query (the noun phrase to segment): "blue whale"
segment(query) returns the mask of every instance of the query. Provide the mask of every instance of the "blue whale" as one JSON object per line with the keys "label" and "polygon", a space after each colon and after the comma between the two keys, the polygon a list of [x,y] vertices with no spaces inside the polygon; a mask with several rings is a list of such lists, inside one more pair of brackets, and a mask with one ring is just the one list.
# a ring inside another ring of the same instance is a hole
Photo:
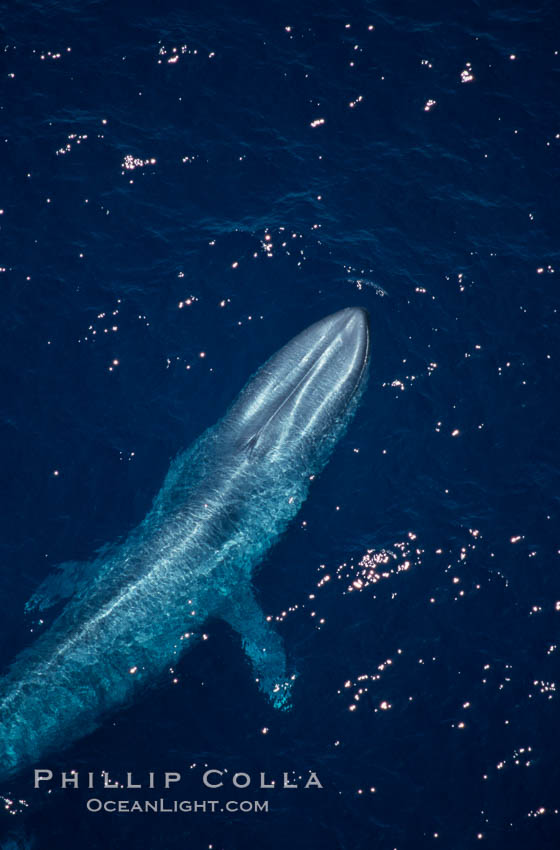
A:
{"label": "blue whale", "polygon": [[346,308],[317,322],[292,339],[254,374],[221,420],[175,458],[146,518],[121,543],[103,548],[91,562],[63,564],[47,577],[26,606],[39,611],[67,599],[61,613],[33,644],[18,655],[0,684],[0,779],[4,779],[93,731],[109,713],[132,701],[137,693],[163,674],[198,637],[207,617],[221,617],[239,633],[261,691],[280,709],[289,706],[291,680],[282,641],[261,610],[252,592],[252,571],[301,507],[313,478],[321,471],[354,413],[366,381],[370,348],[367,312],[359,308]]}

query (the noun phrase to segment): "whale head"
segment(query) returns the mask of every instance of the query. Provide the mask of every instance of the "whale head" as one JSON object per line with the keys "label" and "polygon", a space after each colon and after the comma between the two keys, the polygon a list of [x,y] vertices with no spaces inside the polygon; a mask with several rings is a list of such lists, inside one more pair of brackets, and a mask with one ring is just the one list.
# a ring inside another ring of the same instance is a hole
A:
{"label": "whale head", "polygon": [[263,365],[244,388],[230,409],[223,423],[238,447],[245,447],[256,458],[264,457],[279,460],[289,451],[291,457],[295,453],[313,464],[314,454],[319,454],[322,446],[336,441],[351,417],[366,380],[369,360],[370,340],[368,314],[364,309],[351,307],[343,309],[316,322],[292,339]]}

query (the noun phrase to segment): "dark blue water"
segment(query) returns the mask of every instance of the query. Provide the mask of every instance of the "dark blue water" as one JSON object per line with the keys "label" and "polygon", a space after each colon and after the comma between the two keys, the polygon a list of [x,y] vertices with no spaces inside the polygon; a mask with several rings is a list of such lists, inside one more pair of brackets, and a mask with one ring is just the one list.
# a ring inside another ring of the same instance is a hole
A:
{"label": "dark blue water", "polygon": [[[362,305],[370,311],[373,345],[371,381],[355,421],[289,532],[264,563],[255,581],[263,608],[275,617],[298,675],[291,713],[277,713],[260,697],[237,639],[223,623],[209,623],[207,639],[153,692],[43,767],[113,772],[180,770],[185,782],[170,798],[215,799],[200,782],[203,766],[251,773],[254,784],[244,792],[223,788],[218,799],[270,800],[269,813],[88,814],[89,791],[33,791],[30,770],[5,789],[0,830],[21,848],[322,849],[557,848],[560,844],[558,685],[560,602],[558,507],[559,112],[560,48],[552,3],[272,3],[117,3],[38,0],[4,7],[1,73],[2,468],[3,474],[0,659],[4,667],[33,637],[22,607],[42,578],[61,560],[90,558],[98,546],[123,536],[144,517],[173,457],[221,414],[252,372],[284,342],[313,321],[346,305]],[[287,770],[305,776],[316,770],[324,789],[258,791],[258,772],[277,779]]]}

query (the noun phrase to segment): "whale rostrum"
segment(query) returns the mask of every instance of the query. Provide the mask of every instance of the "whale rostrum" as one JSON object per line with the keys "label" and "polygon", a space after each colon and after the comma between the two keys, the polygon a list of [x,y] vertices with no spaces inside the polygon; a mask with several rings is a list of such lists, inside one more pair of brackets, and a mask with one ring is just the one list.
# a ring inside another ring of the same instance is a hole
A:
{"label": "whale rostrum", "polygon": [[210,617],[222,617],[239,635],[261,691],[280,709],[288,707],[294,673],[289,669],[281,638],[261,610],[252,589],[251,573],[299,510],[313,478],[321,471],[354,413],[365,384],[369,357],[368,313],[359,308],[345,308],[309,326],[270,358],[246,384],[223,418],[174,459],[161,488],[144,520],[121,543],[103,548],[91,562],[63,564],[48,576],[25,607],[38,611],[66,601],[60,613],[33,644],[19,654],[0,683],[0,778],[6,778],[96,729],[108,714],[133,701],[139,690],[159,679],[202,634],[204,622]]}

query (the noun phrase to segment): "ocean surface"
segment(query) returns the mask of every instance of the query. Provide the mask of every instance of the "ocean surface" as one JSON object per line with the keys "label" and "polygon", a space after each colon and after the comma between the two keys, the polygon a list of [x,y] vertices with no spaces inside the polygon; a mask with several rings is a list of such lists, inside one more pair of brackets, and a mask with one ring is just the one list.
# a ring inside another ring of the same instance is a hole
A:
{"label": "ocean surface", "polygon": [[[3,498],[0,561],[0,662],[3,670],[42,626],[22,610],[36,587],[58,562],[90,559],[102,544],[123,538],[145,516],[174,456],[221,416],[256,367],[309,323],[348,305],[364,306],[371,316],[372,374],[356,418],[293,524],[264,562],[254,580],[263,609],[275,619],[297,675],[291,712],[277,712],[261,697],[237,638],[223,622],[208,622],[206,639],[139,702],[115,715],[93,734],[39,765],[53,770],[108,771],[120,781],[157,772],[158,789],[130,792],[33,789],[30,769],[1,789],[0,848],[141,848],[173,850],[442,850],[554,848],[560,847],[558,421],[560,44],[553,2],[230,2],[25,0],[3,6],[0,75],[0,241]],[[105,799],[269,800],[269,812],[88,813],[91,796]],[[227,771],[224,789],[211,792],[200,783],[204,766]],[[303,776],[298,789],[259,790],[260,771],[270,780]],[[182,772],[181,789],[161,790],[164,770]],[[253,777],[243,792],[229,784],[237,771]],[[324,788],[302,788],[312,770]]]}

